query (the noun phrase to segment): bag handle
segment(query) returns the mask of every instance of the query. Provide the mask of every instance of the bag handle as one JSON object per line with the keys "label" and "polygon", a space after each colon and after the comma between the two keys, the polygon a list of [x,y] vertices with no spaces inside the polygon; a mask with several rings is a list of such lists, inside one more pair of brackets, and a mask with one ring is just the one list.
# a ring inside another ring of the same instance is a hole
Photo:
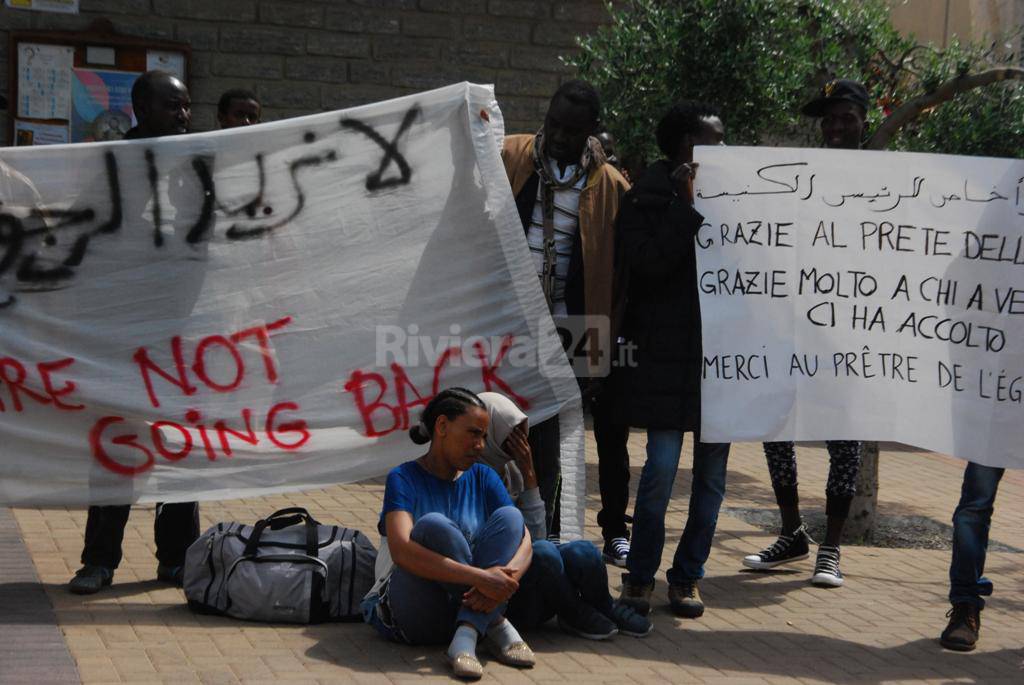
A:
{"label": "bag handle", "polygon": [[264,531],[269,527],[272,530],[279,530],[305,521],[306,543],[306,554],[318,559],[319,542],[318,529],[318,523],[304,507],[291,507],[276,511],[268,517],[257,522],[254,526],[253,532],[243,552],[243,556],[254,556]]}

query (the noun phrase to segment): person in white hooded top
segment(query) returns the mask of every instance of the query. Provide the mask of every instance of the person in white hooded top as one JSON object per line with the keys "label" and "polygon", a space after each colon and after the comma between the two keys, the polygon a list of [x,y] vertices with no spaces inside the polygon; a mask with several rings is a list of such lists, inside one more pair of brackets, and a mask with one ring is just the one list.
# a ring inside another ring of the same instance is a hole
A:
{"label": "person in white hooded top", "polygon": [[599,550],[589,541],[581,540],[557,545],[547,540],[544,503],[541,499],[528,439],[529,419],[511,399],[498,393],[486,392],[478,394],[490,415],[482,461],[499,472],[513,501],[520,510],[533,541],[533,562],[521,580],[519,589],[509,602],[506,616],[522,629],[537,627],[557,615],[559,626],[568,633],[595,640],[606,639],[618,634],[640,637],[651,633],[652,623],[628,607],[614,602],[608,590],[607,572]]}

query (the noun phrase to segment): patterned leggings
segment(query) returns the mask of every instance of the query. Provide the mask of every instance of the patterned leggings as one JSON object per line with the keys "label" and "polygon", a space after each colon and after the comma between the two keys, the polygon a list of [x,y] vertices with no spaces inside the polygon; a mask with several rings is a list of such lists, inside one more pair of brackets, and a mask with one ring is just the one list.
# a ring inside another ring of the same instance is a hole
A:
{"label": "patterned leggings", "polygon": [[[861,458],[861,444],[857,441],[827,441],[826,445],[830,456],[830,466],[826,490],[826,496],[851,499],[855,493]],[[797,464],[794,442],[764,442],[763,446],[773,487],[777,490],[781,488],[794,488],[797,484]]]}

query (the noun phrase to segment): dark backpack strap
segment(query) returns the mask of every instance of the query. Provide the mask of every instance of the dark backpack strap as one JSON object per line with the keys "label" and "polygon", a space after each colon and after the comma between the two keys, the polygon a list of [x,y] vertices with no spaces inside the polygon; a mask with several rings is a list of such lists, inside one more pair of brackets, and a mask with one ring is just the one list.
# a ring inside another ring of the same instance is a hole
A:
{"label": "dark backpack strap", "polygon": [[524,231],[528,232],[532,219],[533,213],[537,198],[539,182],[539,175],[534,171],[524,185],[515,199],[518,211]]}

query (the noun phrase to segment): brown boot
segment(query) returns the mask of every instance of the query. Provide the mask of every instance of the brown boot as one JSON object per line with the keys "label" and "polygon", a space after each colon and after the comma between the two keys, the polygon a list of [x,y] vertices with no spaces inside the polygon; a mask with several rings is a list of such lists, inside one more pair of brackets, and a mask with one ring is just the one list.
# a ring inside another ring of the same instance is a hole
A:
{"label": "brown boot", "polygon": [[680,583],[670,583],[668,593],[669,602],[674,613],[679,616],[686,618],[698,618],[702,616],[705,608],[698,587],[698,580],[688,580]]}
{"label": "brown boot", "polygon": [[629,579],[629,574],[623,574],[622,579],[622,588],[619,600],[620,603],[629,607],[642,616],[647,616],[650,611],[650,601],[654,586],[653,581],[646,585],[634,584]]}
{"label": "brown boot", "polygon": [[966,602],[961,602],[953,605],[946,615],[950,619],[940,638],[940,643],[944,648],[957,651],[973,651],[979,638],[980,624],[980,610],[976,605]]}

